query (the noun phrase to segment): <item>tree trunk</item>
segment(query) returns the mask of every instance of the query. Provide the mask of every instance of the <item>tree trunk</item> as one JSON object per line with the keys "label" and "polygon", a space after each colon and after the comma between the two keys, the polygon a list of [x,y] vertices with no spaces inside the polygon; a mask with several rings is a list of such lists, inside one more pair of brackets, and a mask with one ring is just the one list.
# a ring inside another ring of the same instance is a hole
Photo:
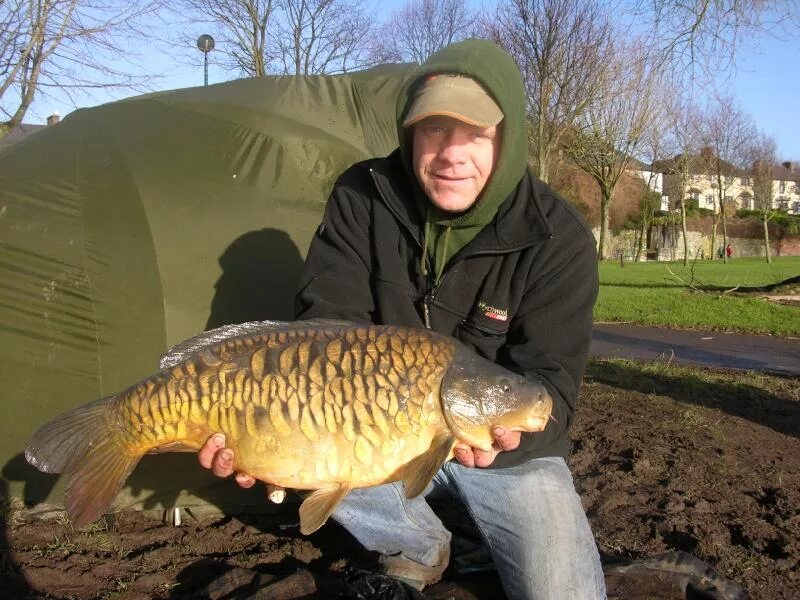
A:
{"label": "tree trunk", "polygon": [[544,120],[544,114],[539,113],[537,123],[537,138],[536,142],[537,146],[536,152],[537,174],[539,178],[545,183],[549,183],[549,152],[545,141]]}
{"label": "tree trunk", "polygon": [[668,225],[669,229],[670,249],[670,260],[674,262],[676,260],[677,242],[675,238],[677,228],[675,220],[674,214],[670,214]]}
{"label": "tree trunk", "polygon": [[541,150],[537,157],[536,164],[538,178],[545,183],[549,183],[548,161],[547,157],[542,155]]}
{"label": "tree trunk", "polygon": [[645,214],[642,214],[642,225],[640,233],[638,237],[636,251],[635,253],[634,262],[639,262],[642,252],[644,245],[644,241],[646,238],[648,224],[648,220]]}
{"label": "tree trunk", "polygon": [[603,186],[601,186],[601,203],[600,207],[601,211],[600,218],[600,229],[598,253],[598,259],[602,261],[607,258],[606,247],[606,239],[610,221],[609,216],[609,206],[613,190],[608,190]]}
{"label": "tree trunk", "polygon": [[766,262],[771,265],[771,256],[769,239],[768,224],[768,219],[765,211],[763,222],[764,235],[765,247],[765,252]]}
{"label": "tree trunk", "polygon": [[683,237],[684,255],[684,259],[683,263],[685,267],[688,265],[689,256],[688,251],[688,240],[687,233],[686,214],[685,201],[682,201],[680,205],[680,213],[682,233]]}
{"label": "tree trunk", "polygon": [[722,242],[723,249],[722,256],[724,264],[727,264],[728,260],[727,253],[728,240],[727,231],[727,219],[725,211],[724,204],[721,204],[721,214],[723,229],[723,244]]}
{"label": "tree trunk", "polygon": [[[718,252],[716,240],[717,238],[717,227],[718,221],[716,217],[712,217],[711,242],[711,261],[715,260],[718,256]],[[724,255],[724,248],[723,253]]]}

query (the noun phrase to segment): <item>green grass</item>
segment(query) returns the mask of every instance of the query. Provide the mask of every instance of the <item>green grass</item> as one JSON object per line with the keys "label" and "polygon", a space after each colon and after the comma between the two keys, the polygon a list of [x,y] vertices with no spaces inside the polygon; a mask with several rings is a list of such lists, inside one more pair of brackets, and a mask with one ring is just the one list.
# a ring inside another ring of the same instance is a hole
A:
{"label": "green grass", "polygon": [[[686,267],[680,262],[625,263],[623,268],[616,260],[600,263],[600,292],[594,315],[596,323],[612,321],[680,328],[722,330],[790,336],[800,336],[800,307],[780,305],[763,299],[757,294],[741,294],[741,288],[770,285],[800,275],[800,257],[775,257],[771,266],[762,259],[750,258],[736,258],[725,264],[721,261],[698,261]],[[689,283],[705,291],[693,291]],[[799,286],[795,286],[793,293],[800,293]]]}

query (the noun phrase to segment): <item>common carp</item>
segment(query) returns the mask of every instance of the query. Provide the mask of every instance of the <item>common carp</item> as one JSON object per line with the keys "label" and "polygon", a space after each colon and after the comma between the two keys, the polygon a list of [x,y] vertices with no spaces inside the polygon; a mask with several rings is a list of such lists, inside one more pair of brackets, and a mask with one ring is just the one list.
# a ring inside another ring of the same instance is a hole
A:
{"label": "common carp", "polygon": [[545,387],[484,359],[453,338],[429,330],[389,325],[362,325],[342,321],[318,320],[291,322],[263,321],[223,327],[198,335],[177,346],[162,358],[161,371],[115,395],[81,405],[51,420],[34,433],[24,453],[29,462],[44,472],[69,474],[64,507],[77,528],[96,520],[105,512],[142,456],[148,452],[197,451],[213,432],[223,432],[235,456],[235,470],[290,489],[313,490],[299,507],[301,530],[305,535],[321,527],[350,489],[402,480],[408,497],[420,495],[443,463],[450,458],[457,440],[488,451],[492,444],[491,426],[500,425],[519,431],[543,430],[552,409],[552,400]]}

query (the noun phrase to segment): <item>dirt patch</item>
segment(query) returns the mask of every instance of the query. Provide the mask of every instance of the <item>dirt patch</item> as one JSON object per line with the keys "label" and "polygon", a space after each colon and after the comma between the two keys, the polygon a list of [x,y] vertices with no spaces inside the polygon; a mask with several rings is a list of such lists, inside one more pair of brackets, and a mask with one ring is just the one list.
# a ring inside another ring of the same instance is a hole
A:
{"label": "dirt patch", "polygon": [[788,306],[792,306],[800,308],[800,294],[775,294],[769,295],[760,296],[764,299],[775,303],[784,305]]}
{"label": "dirt patch", "polygon": [[[588,371],[573,435],[572,469],[606,565],[682,550],[706,562],[720,575],[746,587],[753,599],[788,599],[797,597],[800,581],[800,383],[797,379],[653,366],[644,369],[630,362],[594,362]],[[302,537],[295,528],[296,514],[197,520],[185,516],[182,526],[173,527],[137,512],[122,513],[75,533],[64,520],[29,520],[16,510],[5,512],[6,547],[0,573],[0,598],[112,598],[121,599],[354,597],[346,580],[358,569],[376,568],[375,557],[365,552],[340,528],[331,523],[312,536]],[[493,573],[461,575],[451,566],[442,582],[425,592],[429,598],[501,598],[499,581]],[[462,513],[440,504],[444,518],[461,539],[471,539]],[[611,597],[654,598],[652,590],[619,589],[619,580],[609,580]],[[271,594],[257,595],[271,584]]]}

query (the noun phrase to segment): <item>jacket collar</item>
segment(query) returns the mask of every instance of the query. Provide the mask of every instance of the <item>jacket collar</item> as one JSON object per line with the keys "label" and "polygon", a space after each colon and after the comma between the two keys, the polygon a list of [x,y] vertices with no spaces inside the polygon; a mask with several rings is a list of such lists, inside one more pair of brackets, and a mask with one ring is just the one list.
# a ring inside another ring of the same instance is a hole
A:
{"label": "jacket collar", "polygon": [[[501,253],[515,251],[554,236],[543,210],[536,178],[528,171],[499,208],[496,217],[467,244],[458,255],[481,253]],[[403,166],[399,150],[395,150],[388,158],[370,161],[369,167],[381,199],[421,246],[424,220],[414,199],[414,194],[423,194],[418,185],[409,181]]]}

